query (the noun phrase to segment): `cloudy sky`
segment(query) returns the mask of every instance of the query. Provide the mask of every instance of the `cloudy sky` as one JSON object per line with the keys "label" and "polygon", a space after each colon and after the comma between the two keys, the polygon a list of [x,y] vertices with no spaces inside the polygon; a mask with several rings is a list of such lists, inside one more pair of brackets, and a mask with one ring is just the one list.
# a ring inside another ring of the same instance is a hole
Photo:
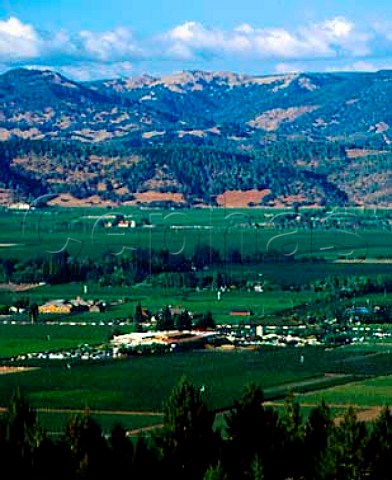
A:
{"label": "cloudy sky", "polygon": [[0,0],[0,72],[16,67],[51,68],[75,79],[83,80],[145,74],[159,75],[181,70],[197,69],[208,70],[229,70],[242,73],[265,74],[293,71],[322,71],[353,70],[370,71],[392,67],[392,2],[385,0],[270,0],[197,0],[188,4],[187,0]]}

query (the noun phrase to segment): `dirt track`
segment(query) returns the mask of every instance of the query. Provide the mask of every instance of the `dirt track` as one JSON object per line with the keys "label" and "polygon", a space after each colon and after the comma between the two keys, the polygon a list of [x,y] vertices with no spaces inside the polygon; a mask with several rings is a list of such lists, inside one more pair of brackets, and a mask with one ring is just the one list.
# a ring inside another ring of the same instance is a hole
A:
{"label": "dirt track", "polygon": [[[355,410],[358,420],[367,422],[375,420],[379,415],[384,407],[380,406],[359,405],[353,404],[333,404],[328,403],[328,407],[331,408],[346,410],[351,407]],[[280,407],[284,407],[286,403],[282,402],[268,401],[263,403],[265,406]],[[311,403],[301,402],[300,405],[302,407],[314,408],[319,406],[320,404],[315,403]],[[339,414],[334,420],[337,425],[343,420],[343,416]]]}
{"label": "dirt track", "polygon": [[15,373],[24,372],[24,371],[35,370],[39,369],[39,367],[16,367],[4,366],[0,366],[0,375]]}
{"label": "dirt track", "polygon": [[[136,415],[145,416],[151,416],[162,417],[162,413],[149,411],[133,411],[111,410],[96,410],[87,408],[83,409],[72,409],[50,408],[37,408],[34,410],[38,413],[59,413],[73,415],[83,414],[88,413],[92,415],[96,414],[99,415],[123,415],[138,416]],[[4,412],[8,409],[5,407],[0,407],[0,412]]]}

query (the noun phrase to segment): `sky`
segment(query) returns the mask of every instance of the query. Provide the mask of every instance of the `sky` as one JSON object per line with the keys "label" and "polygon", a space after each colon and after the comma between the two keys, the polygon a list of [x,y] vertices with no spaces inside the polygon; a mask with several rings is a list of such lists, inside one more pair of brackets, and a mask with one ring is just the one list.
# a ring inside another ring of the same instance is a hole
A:
{"label": "sky", "polygon": [[392,68],[392,2],[388,0],[244,0],[88,0],[0,0],[0,72],[19,67],[52,69],[76,80],[92,80],[104,78],[126,77],[148,74],[156,76],[184,70],[220,70],[260,75],[301,71],[371,71]]}

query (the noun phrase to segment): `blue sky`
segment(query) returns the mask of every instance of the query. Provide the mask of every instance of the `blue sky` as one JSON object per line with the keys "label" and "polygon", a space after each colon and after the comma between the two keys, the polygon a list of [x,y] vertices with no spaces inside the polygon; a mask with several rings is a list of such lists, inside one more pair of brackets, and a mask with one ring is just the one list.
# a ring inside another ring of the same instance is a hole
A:
{"label": "blue sky", "polygon": [[392,2],[383,0],[375,2],[368,0],[276,0],[272,1],[256,0],[200,0],[188,4],[185,0],[0,0],[0,71],[19,66],[54,69],[79,80],[137,75],[143,73],[158,75],[186,69],[229,70],[245,73],[266,74],[294,71],[376,70],[382,68],[392,68]]}

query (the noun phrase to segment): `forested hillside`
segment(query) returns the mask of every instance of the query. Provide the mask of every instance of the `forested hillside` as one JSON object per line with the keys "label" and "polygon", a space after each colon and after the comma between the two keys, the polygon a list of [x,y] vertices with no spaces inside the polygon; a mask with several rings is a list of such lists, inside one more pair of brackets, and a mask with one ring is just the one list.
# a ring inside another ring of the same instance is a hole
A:
{"label": "forested hillside", "polygon": [[94,203],[150,203],[188,205],[220,205],[222,195],[241,192],[241,204],[278,206],[307,205],[391,205],[391,141],[389,132],[392,121],[387,102],[392,92],[392,73],[388,71],[375,73],[297,74],[263,77],[227,73],[185,72],[159,78],[149,76],[85,83],[74,82],[54,72],[17,69],[0,76],[0,160],[1,164],[0,187],[12,197],[30,199],[44,193],[63,194],[58,204],[71,203],[94,197]]}

